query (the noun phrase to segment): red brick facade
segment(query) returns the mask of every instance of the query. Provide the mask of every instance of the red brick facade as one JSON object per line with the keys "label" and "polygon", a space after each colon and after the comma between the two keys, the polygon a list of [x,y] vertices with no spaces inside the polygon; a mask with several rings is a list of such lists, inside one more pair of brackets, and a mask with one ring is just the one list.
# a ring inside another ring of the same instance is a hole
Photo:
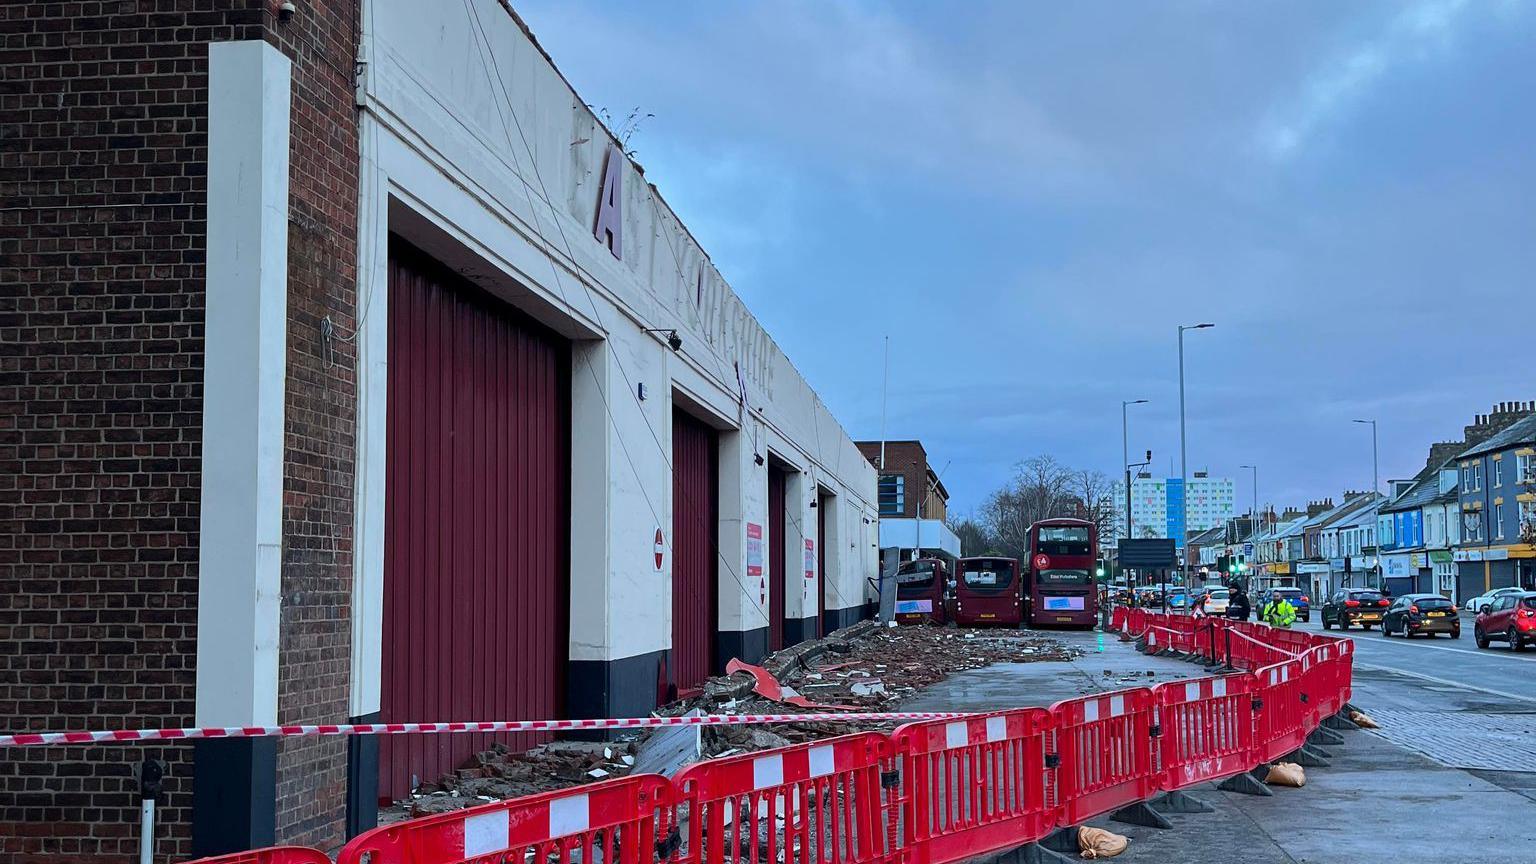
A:
{"label": "red brick facade", "polygon": [[[287,379],[284,492],[281,643],[279,666],[279,723],[346,722],[350,677],[353,504],[356,415],[355,335],[358,183],[358,112],[354,104],[354,72],[358,19],[357,0],[307,0],[292,21],[268,29],[267,38],[294,60],[291,114]],[[284,739],[278,750],[277,841],[330,849],[342,843],[347,760],[344,739]]]}
{"label": "red brick facade", "polygon": [[884,475],[900,474],[905,477],[903,510],[895,516],[907,518],[918,518],[919,503],[922,507],[921,518],[942,520],[947,518],[947,494],[935,484],[925,495],[931,469],[925,449],[920,441],[884,441],[884,468],[881,469],[882,442],[876,441],[855,442],[862,454]]}
{"label": "red brick facade", "polygon": [[[357,4],[305,1],[292,22],[280,23],[269,0],[198,4],[129,0],[67,4],[6,4],[0,8],[0,343],[0,726],[45,729],[189,725],[194,719],[203,348],[208,42],[265,38],[293,59],[288,341],[279,720],[340,721],[347,713],[355,404],[353,334],[356,299],[357,112],[352,103]],[[138,849],[135,764],[149,756],[170,762],[158,849],[164,861],[190,856],[191,748],[109,746],[0,751],[0,861],[126,862]],[[277,839],[334,848],[342,840],[345,746],[332,740],[285,743],[278,752]]]}

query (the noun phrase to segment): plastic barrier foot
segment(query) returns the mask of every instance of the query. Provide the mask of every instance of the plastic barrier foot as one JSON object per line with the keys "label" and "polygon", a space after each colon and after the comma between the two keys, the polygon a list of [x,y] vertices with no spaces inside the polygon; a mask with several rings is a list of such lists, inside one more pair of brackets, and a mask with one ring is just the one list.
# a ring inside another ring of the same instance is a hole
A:
{"label": "plastic barrier foot", "polygon": [[1113,821],[1131,825],[1164,829],[1170,829],[1174,827],[1172,822],[1146,802],[1139,802],[1114,811],[1109,818]]}
{"label": "plastic barrier foot", "polygon": [[1171,791],[1150,802],[1150,806],[1155,810],[1161,813],[1188,814],[1216,812],[1214,807],[1181,791]]}
{"label": "plastic barrier foot", "polygon": [[1066,864],[1077,861],[1080,849],[1077,839],[1077,828],[1058,829],[1040,840],[1008,851],[995,858],[997,864]]}
{"label": "plastic barrier foot", "polygon": [[1217,790],[1264,797],[1272,797],[1275,793],[1251,773],[1244,772],[1230,777],[1217,786]]}
{"label": "plastic barrier foot", "polygon": [[1307,768],[1325,768],[1330,766],[1331,764],[1324,754],[1310,747],[1304,746],[1285,757],[1282,761],[1290,761]]}
{"label": "plastic barrier foot", "polygon": [[1320,726],[1308,734],[1307,741],[1308,745],[1323,746],[1342,746],[1345,742],[1344,737],[1336,731]]}
{"label": "plastic barrier foot", "polygon": [[1323,719],[1322,724],[1322,728],[1341,731],[1348,730],[1357,730],[1359,727],[1355,724],[1341,711],[1337,714],[1329,716]]}

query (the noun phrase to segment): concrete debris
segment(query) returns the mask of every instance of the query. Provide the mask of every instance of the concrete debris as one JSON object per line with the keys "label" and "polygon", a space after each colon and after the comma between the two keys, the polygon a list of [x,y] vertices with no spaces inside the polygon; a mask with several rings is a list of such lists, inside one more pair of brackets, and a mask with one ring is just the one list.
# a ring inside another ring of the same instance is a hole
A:
{"label": "concrete debris", "polygon": [[[1020,630],[913,627],[886,628],[875,622],[863,622],[825,637],[788,648],[765,659],[762,666],[708,679],[696,695],[657,709],[656,716],[680,716],[693,712],[716,714],[826,714],[829,708],[875,712],[899,710],[903,700],[957,672],[996,664],[1069,660],[1084,653],[1044,634]],[[896,723],[821,721],[760,726],[738,725],[672,727],[623,733],[610,741],[553,740],[520,754],[500,743],[473,756],[461,770],[422,785],[408,799],[380,811],[381,824],[628,775],[658,770],[650,757],[663,750],[670,770],[692,761],[766,750],[862,731],[891,731]],[[670,732],[691,737],[675,759],[665,739]],[[798,690],[811,692],[815,701],[796,695]],[[774,700],[758,690],[779,695]]]}
{"label": "concrete debris", "polygon": [[453,811],[493,801],[530,795],[629,774],[634,761],[631,742],[551,741],[524,752],[515,752],[505,744],[497,743],[471,757],[464,767],[435,781],[422,783],[408,799],[388,808],[381,808],[380,823],[385,824],[404,819]]}

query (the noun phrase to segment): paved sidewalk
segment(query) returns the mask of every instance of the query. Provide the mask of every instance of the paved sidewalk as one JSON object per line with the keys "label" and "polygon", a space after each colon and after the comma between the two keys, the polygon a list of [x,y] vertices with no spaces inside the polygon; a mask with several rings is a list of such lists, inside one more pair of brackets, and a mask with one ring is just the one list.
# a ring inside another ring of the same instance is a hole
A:
{"label": "paved sidewalk", "polygon": [[[1403,864],[1409,860],[1453,864],[1521,859],[1520,850],[1536,847],[1536,774],[1462,770],[1433,760],[1372,732],[1344,731],[1346,744],[1332,749],[1331,767],[1307,769],[1307,786],[1301,789],[1274,789],[1274,797],[1254,797],[1217,791],[1212,783],[1192,789],[1190,794],[1216,808],[1215,814],[1170,815],[1175,829],[1162,830],[1123,825],[1100,818],[1091,823],[1131,837],[1133,845],[1119,860],[1189,864],[1304,864],[1329,862]],[[1023,705],[1040,705],[1093,692],[1203,676],[1199,665],[1141,655],[1109,635],[1100,643],[1097,634],[1063,633],[1061,639],[1088,652],[1072,661],[1001,665],[957,674],[902,704],[914,710],[995,710]],[[1391,737],[1429,751],[1453,745],[1458,739],[1438,736],[1434,714],[1465,709],[1487,695],[1447,688],[1406,677],[1367,672],[1356,676],[1356,703],[1391,720]],[[1460,736],[1478,747],[1496,737],[1525,735],[1526,716],[1507,716],[1498,728],[1469,728],[1464,720],[1456,721]],[[1488,765],[1466,755],[1464,743],[1456,754],[1439,756],[1446,762]]]}
{"label": "paved sidewalk", "polygon": [[1367,732],[1345,732],[1346,745],[1334,748],[1331,767],[1307,769],[1307,785],[1301,789],[1276,788],[1274,797],[1264,798],[1220,792],[1209,786],[1195,788],[1193,795],[1217,808],[1215,813],[1170,816],[1176,827],[1170,831],[1095,822],[1132,838],[1132,845],[1122,860],[1198,864],[1294,862],[1334,862],[1400,864],[1419,861],[1446,864],[1514,860],[1536,840],[1536,802],[1466,771],[1445,767]]}

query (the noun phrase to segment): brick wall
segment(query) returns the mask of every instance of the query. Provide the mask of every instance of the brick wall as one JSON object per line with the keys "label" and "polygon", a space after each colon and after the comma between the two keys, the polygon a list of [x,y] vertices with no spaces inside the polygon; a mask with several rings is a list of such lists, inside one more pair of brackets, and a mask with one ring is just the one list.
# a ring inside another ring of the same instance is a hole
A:
{"label": "brick wall", "polygon": [[[925,449],[919,441],[886,441],[885,446],[885,468],[880,474],[902,474],[905,478],[905,501],[901,517],[912,518],[917,517],[919,502],[923,503],[923,518],[944,519],[947,515],[946,501],[934,490],[925,497],[924,491],[929,467]],[[878,469],[880,465],[881,442],[855,442],[862,454]]]}
{"label": "brick wall", "polygon": [[[207,118],[207,45],[210,41],[266,38],[294,60],[287,449],[285,483],[280,720],[334,721],[346,715],[354,403],[352,338],[355,273],[357,129],[350,88],[356,13],[353,3],[304,2],[294,23],[278,24],[269,1],[191,3],[128,1],[0,5],[0,285],[0,515],[0,726],[42,729],[191,724],[194,711]],[[150,756],[170,762],[159,852],[170,861],[190,856],[190,747],[41,748],[0,752],[0,861],[124,862],[138,850],[135,763]],[[340,842],[345,762],[339,742],[286,743],[279,752],[279,839],[330,845]]]}
{"label": "brick wall", "polygon": [[[358,112],[354,106],[353,61],[356,56],[357,10],[356,0],[309,0],[291,21],[272,26],[267,37],[294,61],[290,185],[288,361],[287,372],[279,706],[279,723],[346,723],[350,678],[352,550],[355,431],[355,335],[358,183]],[[347,762],[344,738],[287,739],[278,746],[277,841],[329,849],[343,843]]]}

